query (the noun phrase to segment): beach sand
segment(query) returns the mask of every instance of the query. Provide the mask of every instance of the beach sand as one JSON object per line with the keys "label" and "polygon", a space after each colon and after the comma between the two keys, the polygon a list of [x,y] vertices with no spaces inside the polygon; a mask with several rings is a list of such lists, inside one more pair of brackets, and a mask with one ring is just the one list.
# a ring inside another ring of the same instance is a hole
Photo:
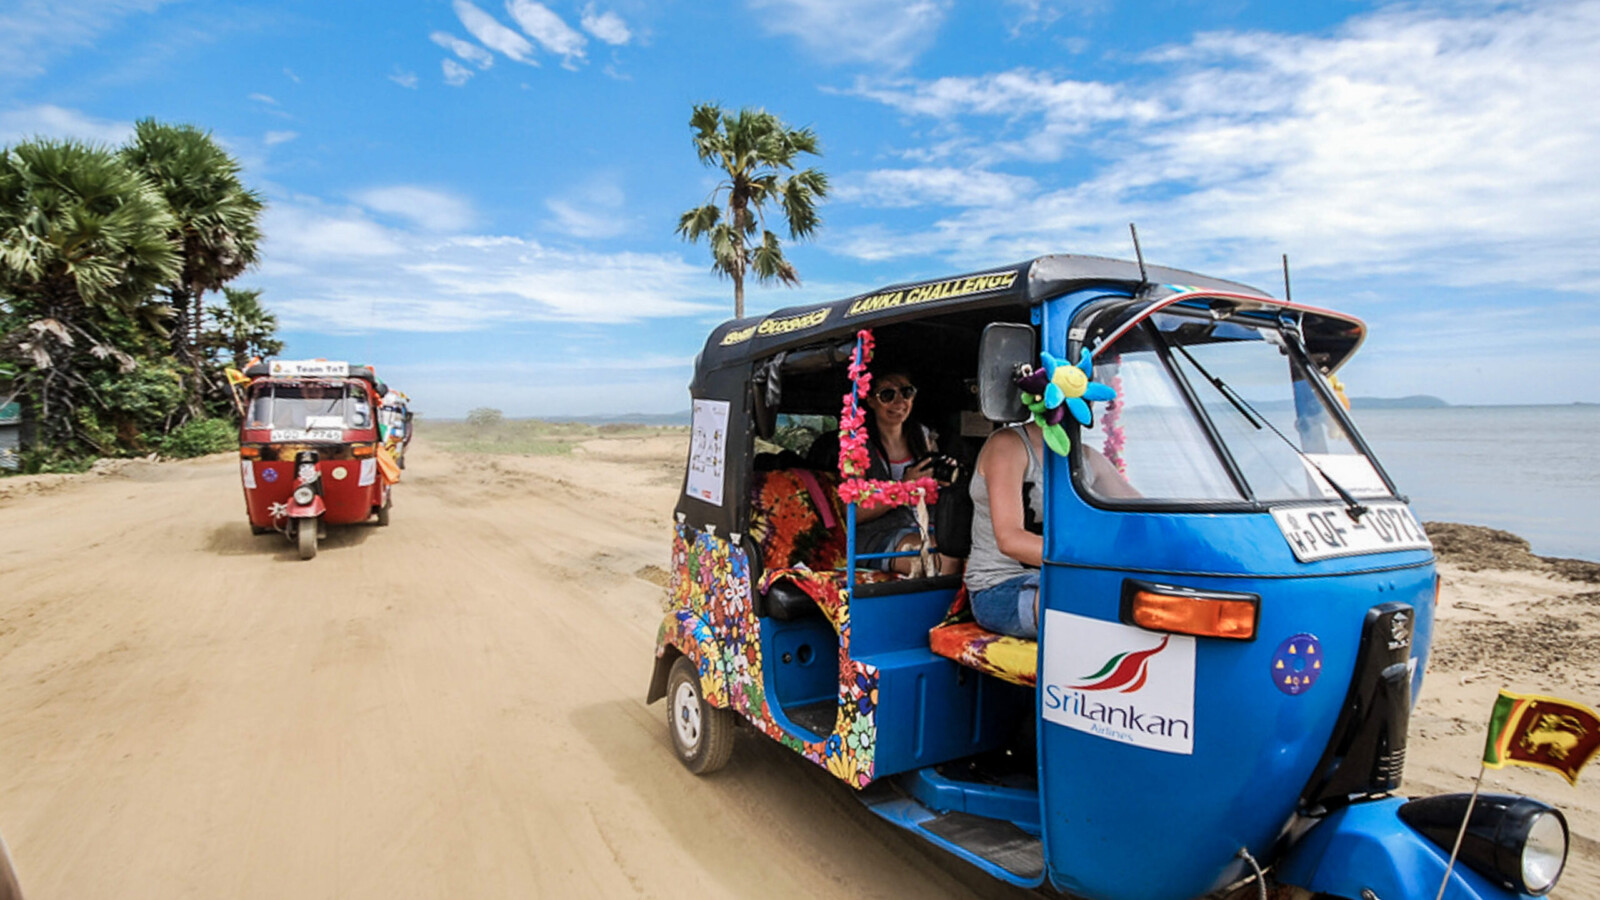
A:
{"label": "beach sand", "polygon": [[[566,456],[496,457],[446,453],[422,431],[397,494],[391,527],[333,528],[316,560],[302,563],[281,536],[251,537],[244,518],[236,458],[108,464],[97,475],[0,478],[0,825],[30,898],[520,898],[544,896],[1027,897],[876,818],[826,773],[766,739],[741,733],[731,766],[704,780],[685,772],[670,752],[661,704],[645,706],[686,442],[683,432],[588,441]],[[1498,688],[1600,703],[1600,566],[1540,560],[1488,531],[1434,525],[1444,579],[1432,664],[1412,724],[1404,793],[1467,790],[1478,769],[1487,717]],[[1557,900],[1600,898],[1600,772],[1573,788],[1555,774],[1508,768],[1488,773],[1485,788],[1524,792],[1561,806],[1574,828],[1573,854]]]}

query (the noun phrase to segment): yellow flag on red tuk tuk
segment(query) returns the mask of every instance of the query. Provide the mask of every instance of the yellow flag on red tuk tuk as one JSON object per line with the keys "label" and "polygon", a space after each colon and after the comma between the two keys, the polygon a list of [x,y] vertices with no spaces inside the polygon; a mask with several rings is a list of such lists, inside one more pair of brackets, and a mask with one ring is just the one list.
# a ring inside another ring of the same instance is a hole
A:
{"label": "yellow flag on red tuk tuk", "polygon": [[387,447],[380,444],[377,449],[375,454],[381,478],[388,484],[395,484],[400,480],[401,470],[394,456]]}

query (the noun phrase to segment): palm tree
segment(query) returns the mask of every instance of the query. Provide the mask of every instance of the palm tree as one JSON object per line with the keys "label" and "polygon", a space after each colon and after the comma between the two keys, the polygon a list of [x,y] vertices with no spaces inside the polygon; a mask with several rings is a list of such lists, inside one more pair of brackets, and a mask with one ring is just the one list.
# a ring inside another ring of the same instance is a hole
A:
{"label": "palm tree", "polygon": [[106,405],[86,376],[94,369],[114,365],[124,373],[135,368],[134,353],[167,334],[162,324],[172,310],[156,302],[157,290],[180,272],[179,248],[169,236],[177,224],[161,195],[111,151],[77,142],[40,139],[18,144],[0,152],[0,296],[7,298],[6,330],[0,336],[0,355],[18,368],[17,382],[37,413],[45,446],[67,453],[82,442],[102,451],[108,449],[93,427],[93,408]]}
{"label": "palm tree", "polygon": [[277,318],[260,304],[261,289],[243,290],[226,287],[222,289],[227,306],[211,306],[206,308],[216,326],[203,332],[200,345],[208,356],[217,354],[221,364],[242,368],[251,357],[265,358],[276,355],[283,349],[284,343],[274,338],[277,328]]}
{"label": "palm tree", "polygon": [[206,380],[196,353],[202,328],[203,294],[220,289],[256,261],[260,237],[259,218],[264,205],[259,195],[241,184],[239,163],[214,142],[210,134],[188,125],[168,125],[147,118],[136,123],[134,138],[120,153],[130,166],[143,173],[165,198],[176,219],[170,236],[181,245],[182,268],[165,288],[179,319],[171,341],[174,354],[194,368],[196,383],[190,393],[191,413],[197,414],[199,383]]}
{"label": "palm tree", "polygon": [[[699,159],[703,164],[721,169],[727,178],[717,183],[705,204],[682,214],[675,232],[692,243],[708,235],[715,271],[734,280],[736,319],[744,316],[744,284],[746,272],[753,272],[761,282],[775,279],[792,286],[800,284],[797,271],[785,257],[779,237],[766,225],[765,203],[776,198],[782,209],[791,239],[808,238],[820,223],[815,204],[829,192],[827,175],[812,167],[783,176],[795,169],[795,159],[801,152],[821,156],[816,135],[810,128],[790,129],[777,117],[761,109],[745,108],[731,115],[713,103],[695,105],[690,122]],[[717,197],[726,191],[722,206]]]}

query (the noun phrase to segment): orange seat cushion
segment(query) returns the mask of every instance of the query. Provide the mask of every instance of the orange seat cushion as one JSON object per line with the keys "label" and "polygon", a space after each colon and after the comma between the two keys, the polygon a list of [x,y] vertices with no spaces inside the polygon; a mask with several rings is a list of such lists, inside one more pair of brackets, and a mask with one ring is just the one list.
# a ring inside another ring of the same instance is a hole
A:
{"label": "orange seat cushion", "polygon": [[976,623],[968,621],[941,625],[929,630],[930,645],[933,652],[969,667],[1009,682],[1028,687],[1036,687],[1037,675],[1038,646],[1036,641],[994,633],[983,628]]}

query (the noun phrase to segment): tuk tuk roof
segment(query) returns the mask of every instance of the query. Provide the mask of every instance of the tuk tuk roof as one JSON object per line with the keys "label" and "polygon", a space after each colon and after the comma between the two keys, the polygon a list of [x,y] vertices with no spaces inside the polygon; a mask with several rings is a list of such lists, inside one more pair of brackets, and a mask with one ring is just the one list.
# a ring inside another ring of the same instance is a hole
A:
{"label": "tuk tuk roof", "polygon": [[378,379],[372,367],[325,360],[269,360],[252,364],[245,369],[244,375],[252,380],[260,378],[275,380],[302,381],[358,379],[370,383],[380,398],[388,392],[388,387]]}
{"label": "tuk tuk roof", "polygon": [[762,316],[730,320],[713,329],[698,362],[703,371],[765,358],[778,351],[832,337],[852,334],[859,329],[939,312],[1002,305],[1034,305],[1075,290],[1097,286],[1136,293],[1146,285],[1170,285],[1274,299],[1253,287],[1184,270],[1146,264],[1143,278],[1138,262],[1085,255],[1050,255],[1015,264],[956,276],[895,284],[842,300],[784,308]]}

